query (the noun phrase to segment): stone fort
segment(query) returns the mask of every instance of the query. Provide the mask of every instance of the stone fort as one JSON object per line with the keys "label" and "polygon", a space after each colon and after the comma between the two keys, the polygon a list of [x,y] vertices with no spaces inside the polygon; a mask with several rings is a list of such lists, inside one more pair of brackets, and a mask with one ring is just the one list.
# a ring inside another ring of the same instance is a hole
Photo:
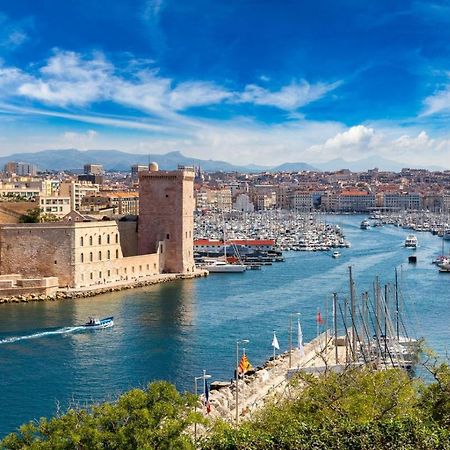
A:
{"label": "stone fort", "polygon": [[151,163],[148,171],[139,172],[139,217],[118,220],[86,221],[85,217],[73,210],[59,223],[13,224],[0,225],[0,276],[14,274],[30,278],[57,277],[59,286],[74,288],[98,287],[125,280],[132,281],[142,278],[163,273],[193,273],[195,269],[193,255],[194,169],[184,168],[173,171],[159,171],[157,164]]}

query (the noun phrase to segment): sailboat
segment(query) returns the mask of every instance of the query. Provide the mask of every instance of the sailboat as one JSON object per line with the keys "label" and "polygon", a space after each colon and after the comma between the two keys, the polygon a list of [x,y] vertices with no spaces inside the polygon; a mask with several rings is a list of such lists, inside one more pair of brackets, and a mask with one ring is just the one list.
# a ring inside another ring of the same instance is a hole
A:
{"label": "sailboat", "polygon": [[223,259],[218,259],[210,262],[203,267],[205,269],[210,273],[242,273],[246,271],[247,267],[242,263],[236,264],[230,264],[227,260],[227,245],[225,237],[225,224],[224,222],[223,231],[224,255]]}

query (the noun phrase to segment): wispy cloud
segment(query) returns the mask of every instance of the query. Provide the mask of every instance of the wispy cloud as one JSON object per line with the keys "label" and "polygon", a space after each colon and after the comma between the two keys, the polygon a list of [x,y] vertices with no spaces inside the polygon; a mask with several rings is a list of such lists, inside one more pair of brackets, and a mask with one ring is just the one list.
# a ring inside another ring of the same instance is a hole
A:
{"label": "wispy cloud", "polygon": [[18,21],[14,21],[4,14],[0,12],[0,48],[4,51],[12,51],[21,46],[29,39],[28,32],[26,31],[32,27],[32,21],[28,18]]}
{"label": "wispy cloud", "polygon": [[277,90],[270,90],[254,84],[247,85],[243,91],[231,90],[210,81],[194,80],[177,83],[173,79],[160,76],[157,69],[142,68],[131,75],[127,70],[123,71],[117,67],[102,54],[83,55],[68,51],[57,50],[35,73],[28,73],[14,67],[5,67],[0,69],[0,87],[3,97],[20,97],[63,108],[72,106],[79,107],[86,107],[94,103],[107,101],[159,116],[166,117],[193,107],[212,105],[223,103],[247,103],[264,106],[271,106],[291,112],[319,99],[339,86],[340,82],[311,84],[305,80],[292,83]]}
{"label": "wispy cloud", "polygon": [[273,106],[283,110],[292,111],[296,110],[325,96],[325,95],[339,86],[341,82],[310,84],[304,79],[299,82],[292,82],[290,85],[282,87],[279,91],[270,91],[255,84],[247,85],[244,91],[237,96],[237,101],[251,103],[258,105],[262,105]]}

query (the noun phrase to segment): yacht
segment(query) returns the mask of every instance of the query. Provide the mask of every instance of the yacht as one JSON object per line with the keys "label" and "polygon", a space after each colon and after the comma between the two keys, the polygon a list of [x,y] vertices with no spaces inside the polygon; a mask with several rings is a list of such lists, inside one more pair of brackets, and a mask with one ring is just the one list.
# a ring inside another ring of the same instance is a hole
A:
{"label": "yacht", "polygon": [[335,258],[339,258],[341,255],[339,251],[335,251],[332,253],[332,257]]}
{"label": "yacht", "polygon": [[443,239],[446,240],[450,240],[450,228],[448,228],[444,230]]}
{"label": "yacht", "polygon": [[230,264],[224,261],[215,261],[211,263],[204,266],[203,268],[207,270],[211,273],[240,273],[245,272],[246,266],[242,264]]}
{"label": "yacht", "polygon": [[416,236],[411,234],[406,237],[404,245],[407,248],[417,248],[417,238]]}
{"label": "yacht", "polygon": [[370,228],[371,226],[370,222],[367,220],[363,220],[360,225],[360,228],[364,230],[366,230]]}

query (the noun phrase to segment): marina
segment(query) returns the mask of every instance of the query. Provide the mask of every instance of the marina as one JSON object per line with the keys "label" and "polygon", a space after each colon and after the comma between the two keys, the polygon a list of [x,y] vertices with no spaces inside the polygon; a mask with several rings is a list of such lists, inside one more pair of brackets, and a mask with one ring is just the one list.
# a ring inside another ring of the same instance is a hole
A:
{"label": "marina", "polygon": [[[446,276],[439,273],[432,261],[440,251],[442,239],[431,233],[421,233],[417,264],[409,265],[404,244],[408,231],[396,226],[373,227],[367,231],[360,230],[361,216],[326,216],[326,223],[339,226],[352,246],[342,250],[339,258],[333,259],[330,252],[284,252],[284,263],[246,272],[244,276],[227,275],[185,280],[100,295],[94,299],[79,298],[68,301],[2,305],[0,324],[0,388],[3,394],[4,407],[0,413],[0,435],[4,435],[25,421],[55,413],[58,404],[63,410],[70,404],[83,406],[96,401],[111,400],[124,391],[156,379],[165,379],[176,384],[179,389],[192,390],[193,378],[204,370],[212,376],[211,381],[230,381],[234,372],[236,339],[246,339],[245,351],[254,368],[263,366],[272,355],[271,342],[276,329],[281,354],[289,348],[289,322],[292,314],[300,312],[305,346],[317,337],[317,308],[322,312],[323,328],[332,329],[332,295],[335,291],[341,301],[350,300],[348,266],[353,267],[353,276],[359,300],[362,292],[370,291],[373,302],[373,285],[376,275],[380,281],[380,297],[384,297],[384,284],[390,284],[389,303],[394,306],[394,268],[398,266],[398,278],[409,337],[425,337],[427,345],[444,358],[449,349],[448,306],[449,289]],[[98,333],[59,332],[55,334],[42,334],[81,323],[90,315],[98,317],[114,316],[115,326]],[[7,338],[39,335],[35,338],[7,342]],[[395,346],[388,337],[383,343],[388,347]],[[402,331],[399,337],[408,342]],[[340,326],[339,335],[344,335]]]}

